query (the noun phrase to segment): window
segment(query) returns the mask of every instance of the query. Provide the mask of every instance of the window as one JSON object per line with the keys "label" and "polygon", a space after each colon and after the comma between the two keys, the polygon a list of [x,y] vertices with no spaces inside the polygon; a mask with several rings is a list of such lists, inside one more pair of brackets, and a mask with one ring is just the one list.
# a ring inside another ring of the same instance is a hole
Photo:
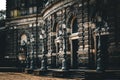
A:
{"label": "window", "polygon": [[37,7],[33,7],[33,12],[36,13],[37,11]]}
{"label": "window", "polygon": [[21,37],[21,45],[24,45],[24,42],[27,42],[27,38],[26,34],[23,34]]}
{"label": "window", "polygon": [[14,14],[12,10],[10,13],[12,18]]}
{"label": "window", "polygon": [[14,10],[14,17],[17,17],[18,15],[18,10]]}
{"label": "window", "polygon": [[32,14],[33,12],[33,10],[31,6],[29,9],[29,14]]}
{"label": "window", "polygon": [[20,14],[19,10],[15,10],[17,9],[13,10],[12,10],[10,14],[11,14],[11,17],[16,17],[20,15]]}
{"label": "window", "polygon": [[30,7],[29,10],[29,14],[32,14],[37,12],[37,7],[35,5],[34,7]]}
{"label": "window", "polygon": [[26,10],[24,9],[21,10],[21,15],[25,15],[26,14]]}

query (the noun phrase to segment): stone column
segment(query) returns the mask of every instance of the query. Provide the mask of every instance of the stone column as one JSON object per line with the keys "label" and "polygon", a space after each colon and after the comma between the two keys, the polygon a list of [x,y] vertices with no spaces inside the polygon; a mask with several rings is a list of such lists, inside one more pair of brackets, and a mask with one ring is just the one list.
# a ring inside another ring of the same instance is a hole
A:
{"label": "stone column", "polygon": [[66,51],[67,53],[66,48],[66,43],[67,45],[66,39],[67,41],[67,36],[66,27],[64,25],[63,30],[63,51],[64,51],[62,63],[62,70],[68,70],[67,65],[67,59],[66,61],[67,57],[67,55]]}
{"label": "stone column", "polygon": [[97,51],[97,70],[96,68],[97,72],[104,72],[105,68],[104,67],[105,63],[104,65],[104,55],[102,50],[101,39],[101,30],[102,32],[101,27],[104,26],[102,20],[102,19],[99,15],[97,18],[97,24],[96,22],[97,26],[98,34],[98,38]]}

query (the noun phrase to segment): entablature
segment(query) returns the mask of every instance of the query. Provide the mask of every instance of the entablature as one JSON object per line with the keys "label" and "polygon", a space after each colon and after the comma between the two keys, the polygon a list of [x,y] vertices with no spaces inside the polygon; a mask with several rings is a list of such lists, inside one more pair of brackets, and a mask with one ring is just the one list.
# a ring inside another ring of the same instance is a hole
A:
{"label": "entablature", "polygon": [[[32,25],[33,27],[36,26],[36,23],[39,26],[41,25],[41,23],[43,23],[43,20],[42,17],[28,17],[28,18],[22,18],[22,19],[14,19],[14,20],[8,21],[6,22],[6,27],[10,27],[10,26],[16,26],[16,27],[19,26],[19,27],[24,25],[28,25],[30,28]],[[37,23],[38,23],[38,24]]]}
{"label": "entablature", "polygon": [[46,8],[42,11],[43,17],[45,19],[52,14],[60,10],[61,9],[65,8],[65,7],[73,5],[75,2],[76,1],[70,0],[63,0],[65,1],[61,1],[50,6]]}

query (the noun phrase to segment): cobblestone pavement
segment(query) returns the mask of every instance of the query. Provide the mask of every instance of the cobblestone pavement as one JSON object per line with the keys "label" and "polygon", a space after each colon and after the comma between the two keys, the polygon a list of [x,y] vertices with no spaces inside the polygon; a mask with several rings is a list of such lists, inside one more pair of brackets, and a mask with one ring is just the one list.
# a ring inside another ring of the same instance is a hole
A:
{"label": "cobblestone pavement", "polygon": [[63,78],[65,79],[61,78],[57,78],[45,77],[46,76],[43,77],[30,75],[30,74],[19,73],[9,72],[0,72],[0,80],[81,80],[79,79],[67,79]]}

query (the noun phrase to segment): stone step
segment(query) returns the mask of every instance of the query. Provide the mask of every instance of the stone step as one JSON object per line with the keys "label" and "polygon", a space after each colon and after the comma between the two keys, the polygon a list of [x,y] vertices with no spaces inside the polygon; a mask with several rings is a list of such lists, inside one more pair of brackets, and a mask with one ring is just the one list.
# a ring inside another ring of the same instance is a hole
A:
{"label": "stone step", "polygon": [[85,72],[81,71],[66,71],[58,69],[52,69],[45,71],[39,70],[41,69],[37,69],[35,70],[34,70],[32,74],[36,75],[37,76],[47,76],[54,77],[58,77],[65,78],[63,77],[70,78],[84,78],[85,76]]}
{"label": "stone step", "polygon": [[52,71],[50,70],[45,71],[43,70],[37,69],[33,71],[33,74],[37,76],[41,75],[44,76],[52,76]]}
{"label": "stone step", "polygon": [[73,71],[75,72],[70,72],[69,76],[72,77],[81,78],[85,78],[85,72],[79,71],[81,72],[77,72]]}
{"label": "stone step", "polygon": [[69,78],[78,78],[78,80],[80,79],[85,80],[119,80],[120,78],[120,71],[116,70],[115,72],[115,70],[111,71],[107,70],[106,71],[101,73],[102,72],[98,72],[95,70],[90,70],[86,68],[83,68],[79,69],[71,69],[64,71],[66,70],[56,69],[50,69],[45,71],[38,69],[35,70],[31,73],[38,76],[47,76],[54,77]]}
{"label": "stone step", "polygon": [[52,72],[52,76],[55,77],[62,77],[75,78],[83,78],[83,80],[85,76],[85,72],[81,71],[67,71],[57,70],[53,70]]}
{"label": "stone step", "polygon": [[88,80],[99,80],[97,79],[102,80],[104,80],[102,79],[107,80],[120,80],[120,71],[118,70],[119,71],[114,70],[113,71],[109,71],[101,72],[85,72],[85,79]]}
{"label": "stone step", "polygon": [[12,67],[0,67],[0,72],[22,72],[24,70],[22,68]]}

